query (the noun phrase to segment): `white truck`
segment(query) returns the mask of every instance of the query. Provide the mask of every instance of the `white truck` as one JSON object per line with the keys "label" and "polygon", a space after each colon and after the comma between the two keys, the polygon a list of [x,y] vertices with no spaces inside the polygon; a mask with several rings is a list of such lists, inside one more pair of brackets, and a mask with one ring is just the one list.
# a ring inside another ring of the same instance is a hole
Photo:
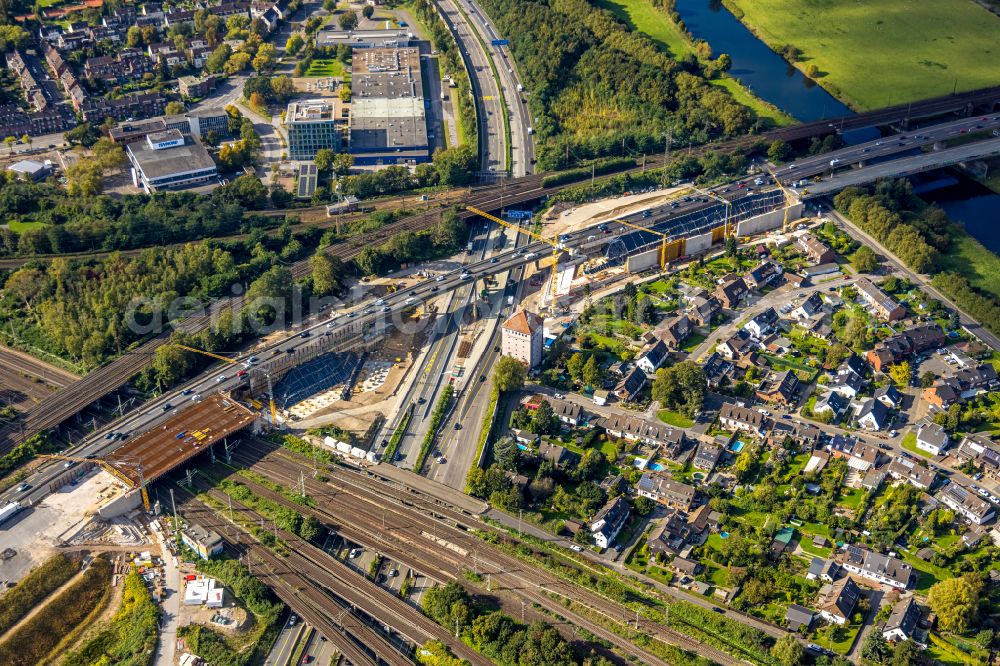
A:
{"label": "white truck", "polygon": [[17,513],[22,508],[20,502],[15,501],[6,505],[2,508],[0,508],[0,525]]}

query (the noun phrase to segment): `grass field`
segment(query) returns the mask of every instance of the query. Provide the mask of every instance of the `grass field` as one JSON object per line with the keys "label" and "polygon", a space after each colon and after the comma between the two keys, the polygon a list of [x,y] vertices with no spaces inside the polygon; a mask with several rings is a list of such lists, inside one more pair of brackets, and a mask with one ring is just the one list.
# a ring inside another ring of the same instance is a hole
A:
{"label": "grass field", "polygon": [[658,412],[658,418],[663,422],[669,425],[682,428],[688,428],[694,425],[694,421],[682,414],[668,409],[663,409]]}
{"label": "grass field", "polygon": [[10,220],[7,226],[13,232],[19,234],[31,230],[43,228],[45,225],[41,222],[25,222],[14,220]]}
{"label": "grass field", "polygon": [[956,226],[952,226],[952,244],[948,252],[940,256],[939,262],[943,270],[956,272],[967,277],[973,286],[1000,298],[1000,258],[962,229]]}
{"label": "grass field", "polygon": [[743,13],[742,21],[774,50],[791,43],[803,53],[799,66],[804,68],[814,63],[819,69],[818,83],[856,109],[871,109],[909,101],[997,84],[1000,80],[1000,69],[996,64],[1000,55],[1000,18],[970,0],[939,0],[916,2],[909,0],[869,0],[863,3],[852,0],[724,0],[727,5]]}
{"label": "grass field", "polygon": [[338,77],[344,75],[344,68],[343,63],[335,59],[315,59],[310,65],[304,76],[311,78],[326,77]]}
{"label": "grass field", "polygon": [[[650,0],[596,0],[598,6],[611,12],[632,29],[646,34],[675,58],[679,59],[694,51],[691,44],[666,13],[653,6]],[[795,123],[793,118],[755,96],[737,80],[726,76],[710,82],[729,91],[738,102],[754,110],[758,117],[769,120],[779,127]]]}

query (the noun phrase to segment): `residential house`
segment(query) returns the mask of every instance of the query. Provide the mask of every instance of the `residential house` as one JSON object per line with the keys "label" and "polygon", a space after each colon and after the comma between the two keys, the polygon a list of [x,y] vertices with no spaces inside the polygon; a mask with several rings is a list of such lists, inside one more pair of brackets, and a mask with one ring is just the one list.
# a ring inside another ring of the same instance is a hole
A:
{"label": "residential house", "polygon": [[923,389],[922,398],[931,405],[939,410],[945,410],[953,404],[960,402],[960,393],[952,383],[948,380],[944,380],[938,379],[934,386]]}
{"label": "residential house", "polygon": [[838,393],[849,400],[856,398],[864,386],[864,380],[859,375],[850,372],[842,374],[838,374],[825,386],[831,391]]}
{"label": "residential house", "polygon": [[647,374],[653,374],[665,361],[669,355],[669,351],[667,345],[662,341],[659,340],[654,344],[639,357],[636,362],[637,367]]}
{"label": "residential house", "polygon": [[821,396],[817,398],[813,408],[813,414],[832,413],[832,421],[838,421],[850,405],[849,399],[842,394],[834,390],[830,390]]}
{"label": "residential house", "polygon": [[833,582],[840,574],[841,567],[838,563],[832,560],[825,560],[819,557],[813,557],[806,575],[806,578],[810,580],[820,580],[826,582]]}
{"label": "residential house", "polygon": [[683,557],[677,556],[670,562],[670,567],[679,573],[689,576],[694,576],[701,572],[703,567],[699,562]]}
{"label": "residential house", "polygon": [[793,603],[788,608],[785,615],[785,620],[789,630],[794,632],[804,628],[804,632],[809,630],[815,618],[815,612],[803,606]]}
{"label": "residential house", "polygon": [[858,546],[849,545],[846,547],[847,555],[843,567],[848,571],[870,580],[900,589],[906,589],[910,582],[912,575],[912,566],[894,557],[881,554]]}
{"label": "residential house", "polygon": [[717,350],[722,356],[729,360],[733,361],[741,359],[745,357],[752,357],[756,350],[757,346],[756,342],[752,340],[748,332],[744,330],[740,330],[725,341],[718,345]]}
{"label": "residential house", "polygon": [[732,361],[726,359],[717,352],[713,352],[705,361],[703,365],[703,370],[705,374],[708,385],[711,389],[715,390],[733,383],[735,379],[736,367]]}
{"label": "residential house", "polygon": [[703,471],[709,473],[715,468],[723,452],[723,448],[711,443],[701,443],[698,448],[692,463],[695,468]]}
{"label": "residential house", "polygon": [[698,296],[689,301],[688,307],[685,313],[689,320],[698,326],[705,327],[710,327],[712,320],[721,312],[721,305],[717,299],[713,296]]}
{"label": "residential house", "polygon": [[756,267],[747,273],[744,277],[744,281],[749,288],[754,289],[759,289],[773,282],[782,275],[782,268],[777,264],[769,260],[765,260]]}
{"label": "residential house", "polygon": [[614,413],[598,420],[597,424],[604,428],[609,435],[616,438],[640,442],[648,446],[659,448],[663,454],[669,458],[676,458],[685,447],[686,441],[685,433],[682,429],[664,424],[658,421],[647,420],[640,417],[621,413]]}
{"label": "residential house", "polygon": [[902,394],[891,383],[877,389],[874,394],[875,399],[880,401],[889,409],[897,410],[901,408],[902,404]]}
{"label": "residential house", "polygon": [[922,490],[928,490],[937,478],[937,473],[934,468],[923,466],[909,458],[901,455],[895,457],[885,469],[886,473],[894,479],[906,482]]}
{"label": "residential house", "polygon": [[830,248],[820,241],[811,233],[806,233],[798,237],[797,243],[799,248],[810,260],[816,264],[826,264],[834,262],[836,258],[836,254]]}
{"label": "residential house", "polygon": [[872,468],[867,471],[861,482],[861,487],[868,491],[873,491],[878,490],[885,481],[886,473],[880,470]]}
{"label": "residential house", "polygon": [[859,278],[854,285],[860,298],[871,311],[879,318],[886,321],[896,321],[905,317],[906,309],[882,290],[865,278]]}
{"label": "residential house", "polygon": [[819,615],[830,623],[841,625],[848,624],[861,596],[861,591],[857,584],[848,576],[831,585],[830,589],[819,608]]}
{"label": "residential house", "polygon": [[637,494],[654,500],[669,507],[685,511],[689,510],[694,500],[696,491],[694,487],[675,480],[668,476],[646,472],[641,476],[636,486]]}
{"label": "residential house", "polygon": [[768,419],[759,411],[727,402],[722,405],[719,412],[719,422],[723,428],[734,431],[743,431],[762,437],[768,426]]}
{"label": "residential house", "polygon": [[792,315],[798,319],[808,319],[822,310],[823,302],[821,297],[818,292],[814,292],[799,305],[799,306],[792,311]]}
{"label": "residential house", "polygon": [[886,372],[887,366],[898,362],[912,355],[942,346],[945,338],[940,327],[936,324],[928,324],[914,327],[900,333],[895,334],[876,344],[874,348],[867,353],[867,359],[877,372]]}
{"label": "residential house", "polygon": [[693,545],[699,545],[703,542],[705,528],[699,526],[690,520],[685,520],[681,513],[674,511],[651,531],[647,541],[651,554],[663,554],[676,555]]}
{"label": "residential house", "polygon": [[742,327],[755,341],[760,341],[774,330],[778,322],[778,315],[774,308],[768,308],[754,317]]}
{"label": "residential house", "polygon": [[691,333],[693,326],[691,321],[685,314],[668,319],[665,323],[654,331],[654,335],[671,349],[678,349]]}
{"label": "residential house", "polygon": [[537,444],[540,440],[540,436],[527,430],[517,429],[511,429],[510,432],[516,442],[528,446]]}
{"label": "residential house", "polygon": [[715,295],[723,307],[731,309],[736,308],[746,296],[748,292],[747,286],[743,278],[734,274],[731,274],[724,277],[715,290]]}
{"label": "residential house", "polygon": [[762,382],[756,391],[756,397],[769,403],[787,406],[795,404],[800,383],[798,378],[794,371],[786,370],[782,372],[773,374]]}
{"label": "residential house", "polygon": [[559,445],[553,444],[547,441],[542,441],[538,447],[538,455],[544,459],[551,461],[557,468],[564,468],[576,463],[578,456],[574,453]]}
{"label": "residential house", "polygon": [[916,447],[920,450],[936,455],[940,455],[949,446],[949,437],[947,433],[941,425],[925,420],[919,424],[916,435]]}
{"label": "residential house", "polygon": [[870,431],[880,431],[887,427],[890,421],[888,409],[883,403],[872,398],[867,398],[858,408],[856,414],[856,419],[858,426]]}
{"label": "residential house", "polygon": [[1000,447],[985,434],[972,434],[964,437],[953,454],[962,462],[972,462],[983,471],[984,475],[994,480],[1000,481]]}
{"label": "residential house", "polygon": [[881,630],[884,639],[892,643],[899,642],[914,638],[922,614],[912,595],[895,602],[893,609]]}
{"label": "residential house", "polygon": [[595,544],[600,548],[608,548],[617,536],[630,517],[630,507],[624,497],[618,496],[605,504],[590,524],[590,530]]}
{"label": "residential house", "polygon": [[616,386],[614,390],[615,394],[620,400],[627,401],[634,401],[645,386],[647,382],[647,374],[639,367],[635,367]]}
{"label": "residential house", "polygon": [[956,483],[951,483],[938,493],[937,497],[944,504],[975,525],[981,525],[989,522],[995,518],[995,511],[993,505],[988,501],[980,497],[968,489]]}
{"label": "residential house", "polygon": [[850,467],[864,473],[872,467],[877,465],[881,455],[877,446],[868,444],[855,437],[837,434],[832,437],[827,445],[832,457],[846,459]]}

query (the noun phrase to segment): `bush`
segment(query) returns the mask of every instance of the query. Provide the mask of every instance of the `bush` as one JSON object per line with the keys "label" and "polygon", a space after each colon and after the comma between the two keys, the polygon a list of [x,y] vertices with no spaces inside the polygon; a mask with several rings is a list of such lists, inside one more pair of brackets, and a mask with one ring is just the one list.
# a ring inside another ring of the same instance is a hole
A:
{"label": "bush", "polygon": [[112,663],[124,666],[147,666],[152,663],[155,652],[160,611],[140,574],[134,568],[125,579],[123,597],[121,606],[109,624],[77,650],[67,655],[61,666],[87,666],[99,663]]}

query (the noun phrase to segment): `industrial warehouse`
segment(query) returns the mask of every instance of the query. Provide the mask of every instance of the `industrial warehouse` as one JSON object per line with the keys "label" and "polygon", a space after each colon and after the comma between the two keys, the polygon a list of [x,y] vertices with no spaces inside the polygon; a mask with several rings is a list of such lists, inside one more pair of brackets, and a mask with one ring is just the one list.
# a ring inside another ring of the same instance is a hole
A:
{"label": "industrial warehouse", "polygon": [[379,48],[357,49],[353,57],[352,99],[349,127],[349,146],[357,165],[417,164],[430,160],[425,102],[419,49],[412,47],[402,48]]}

